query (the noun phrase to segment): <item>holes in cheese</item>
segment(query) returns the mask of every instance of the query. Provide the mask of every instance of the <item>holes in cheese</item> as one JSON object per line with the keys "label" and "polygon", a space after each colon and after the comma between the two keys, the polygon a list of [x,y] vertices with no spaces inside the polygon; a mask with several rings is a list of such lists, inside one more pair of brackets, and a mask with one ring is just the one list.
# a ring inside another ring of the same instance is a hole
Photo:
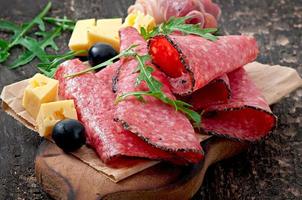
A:
{"label": "holes in cheese", "polygon": [[61,100],[63,101],[59,101],[47,103],[43,103],[40,108],[37,118],[37,126],[40,136],[46,137],[50,137],[54,126],[57,122],[62,120],[65,119],[77,119],[77,114],[73,100]]}
{"label": "holes in cheese", "polygon": [[36,119],[38,113],[41,105],[42,103],[46,103],[54,101],[56,101],[58,96],[58,81],[54,79],[49,78],[41,74],[38,73],[32,77],[29,81],[29,85],[25,88],[22,103],[22,105],[29,114],[35,119]]}

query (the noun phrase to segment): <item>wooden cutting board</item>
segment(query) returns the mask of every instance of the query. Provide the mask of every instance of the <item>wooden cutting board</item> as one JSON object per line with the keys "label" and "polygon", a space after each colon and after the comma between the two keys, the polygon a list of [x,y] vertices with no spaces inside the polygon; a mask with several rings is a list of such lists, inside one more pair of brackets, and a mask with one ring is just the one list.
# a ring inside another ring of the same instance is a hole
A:
{"label": "wooden cutting board", "polygon": [[[111,200],[120,199],[147,199],[182,200],[191,198],[197,191],[201,185],[206,171],[211,164],[234,155],[247,148],[247,144],[225,139],[213,137],[202,143],[205,153],[205,158],[201,163],[185,167],[175,166],[163,163],[154,166],[117,183],[112,182],[111,180],[79,160],[72,156],[64,153],[55,145],[46,141],[40,145],[36,161],[36,174],[38,181],[46,192],[52,197],[56,199],[83,199],[87,200],[94,199],[107,199]],[[275,103],[302,85],[302,80],[296,71],[290,68],[276,65],[274,66],[265,65],[255,62],[244,66],[256,84],[262,91],[267,101],[271,104]]]}
{"label": "wooden cutting board", "polygon": [[203,143],[203,146],[206,152],[204,160],[199,164],[183,167],[173,165],[165,163],[161,163],[117,183],[113,182],[105,176],[95,170],[71,155],[66,154],[59,149],[55,144],[45,141],[40,145],[36,159],[35,167],[37,180],[48,194],[55,199],[83,199],[87,200],[98,199],[118,200],[123,199],[128,200],[137,199],[152,200],[157,199],[170,200],[178,200],[190,199],[197,192],[201,185],[207,168],[212,164],[218,161],[235,155],[247,147],[247,144],[226,139],[222,139],[213,137]]}

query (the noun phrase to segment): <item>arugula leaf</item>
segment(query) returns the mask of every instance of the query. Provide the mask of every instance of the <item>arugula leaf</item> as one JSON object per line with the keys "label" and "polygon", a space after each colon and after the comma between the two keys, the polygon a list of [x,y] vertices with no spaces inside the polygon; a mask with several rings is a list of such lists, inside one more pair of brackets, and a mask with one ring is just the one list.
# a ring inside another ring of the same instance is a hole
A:
{"label": "arugula leaf", "polygon": [[[61,28],[57,28],[53,30],[55,31],[49,32],[42,32],[40,35],[44,38],[39,44],[43,50],[47,47],[49,46],[53,48],[54,50],[58,50],[58,48],[54,41],[54,38],[58,37],[60,34]],[[14,69],[18,67],[26,64],[33,60],[35,57],[35,53],[27,50],[16,59],[9,67],[10,69]]]}
{"label": "arugula leaf", "polygon": [[9,65],[10,70],[11,69],[15,69],[30,62],[35,58],[35,54],[33,52],[26,50],[28,51],[26,51],[20,55],[18,57],[13,63]]}
{"label": "arugula leaf", "polygon": [[81,75],[89,72],[98,69],[105,67],[111,64],[113,64],[113,61],[121,57],[125,57],[134,56],[136,54],[133,50],[133,48],[137,47],[139,45],[133,45],[131,46],[114,57],[100,64],[82,71],[72,74],[68,74],[63,77],[68,78],[73,78],[73,77]]}
{"label": "arugula leaf", "polygon": [[18,42],[18,44],[20,44],[25,47],[30,51],[43,62],[49,62],[49,61],[45,56],[46,53],[44,51],[41,47],[39,43],[35,39],[28,37],[27,37],[20,39]]}
{"label": "arugula leaf", "polygon": [[138,62],[138,67],[136,71],[139,73],[136,82],[137,85],[144,81],[146,82],[149,89],[149,91],[138,91],[126,93],[121,95],[116,98],[115,102],[116,104],[126,99],[127,97],[132,96],[143,102],[145,101],[143,96],[152,96],[160,100],[165,103],[170,105],[174,107],[176,111],[180,111],[187,115],[191,120],[193,120],[197,127],[198,127],[201,121],[200,115],[196,112],[190,109],[192,106],[185,102],[179,100],[175,100],[170,98],[166,95],[165,95],[161,89],[163,85],[161,82],[156,79],[152,76],[153,68],[146,63],[151,60],[151,56],[147,54],[145,55],[138,55],[133,49],[138,45],[132,45],[127,49],[121,52],[116,56],[98,65],[76,73],[64,75],[65,78],[72,78],[106,66],[113,63],[113,61],[121,57],[134,57]]}
{"label": "arugula leaf", "polygon": [[[51,7],[51,3],[49,2],[40,14],[39,14],[30,22],[21,26],[18,26],[15,24],[6,20],[1,20],[0,23],[0,29],[13,32],[14,34],[11,39],[10,43],[4,48],[1,48],[0,55],[0,63],[6,61],[10,54],[9,55],[9,50],[16,45],[21,44],[27,44],[27,48],[29,47],[30,43],[30,42],[23,40],[30,40],[28,39],[29,38],[25,39],[23,37],[36,23],[42,31],[45,31],[45,27],[44,23],[42,19],[50,9]],[[25,57],[24,55],[23,58]]]}
{"label": "arugula leaf", "polygon": [[4,40],[0,39],[0,50],[5,49],[7,48],[8,44],[8,42]]}
{"label": "arugula leaf", "polygon": [[216,41],[218,38],[214,35],[213,35],[217,30],[218,29],[214,28],[201,29],[199,24],[186,24],[186,20],[190,18],[190,16],[186,16],[186,17],[175,18],[175,17],[170,18],[169,21],[165,22],[161,24],[155,28],[150,32],[143,28],[141,30],[141,34],[144,38],[146,40],[156,35],[161,34],[167,35],[172,33],[175,31],[179,31],[185,34],[192,34],[200,36],[204,38],[212,41]]}
{"label": "arugula leaf", "polygon": [[50,10],[51,6],[51,2],[49,2],[46,6],[42,11],[42,12],[37,15],[33,20],[24,27],[22,27],[22,31],[15,37],[13,41],[9,44],[8,49],[8,50],[12,47],[19,43],[19,40],[32,28],[35,24],[39,24],[38,25],[40,29],[45,31],[45,26],[42,20],[42,19],[47,13]]}
{"label": "arugula leaf", "polygon": [[49,72],[49,71],[56,70],[56,69],[60,63],[61,64],[64,60],[68,60],[74,58],[75,56],[88,52],[85,50],[81,50],[77,51],[70,51],[64,54],[58,55],[44,55],[44,58],[48,59],[52,59],[52,61],[50,61],[38,64],[38,67],[41,69],[43,69]]}
{"label": "arugula leaf", "polygon": [[9,54],[6,50],[8,46],[8,42],[7,42],[4,40],[0,39],[0,63],[6,60],[9,56]]}
{"label": "arugula leaf", "polygon": [[[59,48],[56,43],[55,43],[53,39],[49,40],[50,39],[49,32],[36,32],[35,35],[38,35],[43,37],[47,43],[47,44],[48,45],[44,47],[44,46],[45,45],[41,46],[44,50],[47,46],[48,46],[49,46],[55,50],[56,51],[60,50],[59,49]],[[45,42],[43,41],[41,42],[39,43],[41,43]],[[59,36],[59,34],[55,35],[58,36]],[[57,32],[60,33],[60,31]]]}
{"label": "arugula leaf", "polygon": [[136,98],[141,101],[145,101],[144,100],[143,96],[151,96],[156,98],[160,100],[165,103],[174,107],[176,111],[179,111],[183,113],[189,117],[189,119],[193,120],[195,124],[198,128],[201,122],[201,118],[200,114],[190,109],[192,106],[189,104],[185,102],[179,100],[175,100],[170,98],[161,90],[162,86],[162,83],[154,78],[151,73],[155,70],[147,64],[145,63],[150,60],[150,55],[145,55],[141,56],[137,54],[135,54],[135,58],[138,62],[138,69],[139,74],[136,81],[136,85],[144,81],[146,82],[149,89],[149,91],[139,91],[126,93],[121,95],[117,97],[115,103],[119,103],[121,101],[125,100],[127,97],[132,96],[136,97]]}
{"label": "arugula leaf", "polygon": [[74,28],[76,22],[72,20],[66,18],[66,16],[63,17],[65,18],[58,18],[46,17],[42,18],[45,19],[43,20],[49,23],[53,24],[60,27],[64,30],[71,30],[71,32]]}
{"label": "arugula leaf", "polygon": [[7,20],[0,20],[0,30],[4,30],[9,32],[13,32],[15,34],[21,32],[21,28],[16,24]]}

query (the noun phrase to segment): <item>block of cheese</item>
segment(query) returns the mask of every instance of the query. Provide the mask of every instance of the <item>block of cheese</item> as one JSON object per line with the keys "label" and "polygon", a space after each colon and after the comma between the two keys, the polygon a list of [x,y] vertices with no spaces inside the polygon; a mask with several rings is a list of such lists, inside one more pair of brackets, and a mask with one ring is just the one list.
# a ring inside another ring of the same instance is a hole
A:
{"label": "block of cheese", "polygon": [[84,20],[79,20],[77,21],[73,31],[68,45],[71,51],[72,50],[76,51],[79,50],[88,50],[89,48],[89,43],[87,35],[88,28],[90,27],[94,27],[96,24],[96,20],[94,19],[86,19]]}
{"label": "block of cheese", "polygon": [[94,27],[89,27],[88,30],[88,39],[91,47],[95,43],[99,42],[106,43],[110,45],[118,52],[119,52],[120,41],[119,40],[119,29],[121,28],[122,24],[122,19],[120,18],[116,18],[112,19],[103,19],[97,20],[97,25]]}
{"label": "block of cheese", "polygon": [[59,101],[47,103],[43,103],[40,108],[37,118],[37,126],[40,136],[45,137],[50,137],[54,126],[58,121],[65,119],[77,119],[77,114],[73,100],[61,100],[63,101]]}
{"label": "block of cheese", "polygon": [[22,105],[29,114],[35,119],[39,111],[40,106],[42,103],[46,103],[54,101],[56,101],[58,97],[58,80],[52,79],[45,76],[41,74],[38,73],[32,77],[29,81],[29,84],[25,89],[22,102]]}
{"label": "block of cheese", "polygon": [[125,27],[130,26],[136,28],[139,32],[141,31],[141,27],[143,27],[149,32],[153,30],[156,25],[156,23],[153,17],[147,14],[148,15],[146,15],[140,11],[136,11],[131,13],[127,16],[123,25]]}

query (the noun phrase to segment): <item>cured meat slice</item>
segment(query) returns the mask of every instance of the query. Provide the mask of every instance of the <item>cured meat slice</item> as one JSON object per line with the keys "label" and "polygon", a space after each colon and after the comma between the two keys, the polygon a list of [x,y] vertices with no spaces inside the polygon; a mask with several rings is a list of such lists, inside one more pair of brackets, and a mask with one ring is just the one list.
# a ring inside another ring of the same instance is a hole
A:
{"label": "cured meat slice", "polygon": [[172,17],[177,17],[192,16],[191,20],[188,20],[188,23],[196,24],[199,23],[202,28],[217,27],[217,19],[219,18],[221,11],[218,5],[212,2],[212,0],[137,0],[134,5],[130,6],[128,10],[128,13],[139,11],[143,12],[144,14],[148,14],[154,17],[157,24],[159,24],[169,20]]}
{"label": "cured meat slice", "polygon": [[[201,147],[193,128],[188,119],[182,113],[178,112],[171,106],[167,105],[153,97],[145,96],[144,99],[145,103],[140,101],[134,97],[129,97],[117,105],[116,116],[117,120],[122,124],[124,128],[136,134],[145,141],[153,146],[166,151],[178,153],[188,152],[185,158],[188,162],[198,162],[202,157]],[[117,95],[121,95],[128,92],[141,91],[147,91],[147,87],[144,83],[139,86],[135,85],[138,74],[137,73],[133,74],[129,69],[133,69],[135,62],[128,62],[122,66],[120,77],[124,77],[118,80],[118,86]],[[166,77],[161,72],[157,71],[152,74],[159,80]],[[173,99],[173,95],[169,93],[169,89],[165,85],[162,91],[165,91],[167,96]]]}
{"label": "cured meat slice", "polygon": [[214,80],[204,87],[192,93],[191,95],[184,98],[185,101],[193,106],[194,110],[200,110],[204,109],[213,105],[224,104],[226,104],[231,96],[231,91],[228,77],[226,74],[221,77]]}
{"label": "cured meat slice", "polygon": [[183,96],[188,95],[197,90],[203,87],[213,80],[246,64],[252,61],[257,57],[258,51],[256,40],[253,38],[245,36],[221,36],[217,41],[213,42],[198,36],[192,35],[172,35],[166,36],[161,35],[153,37],[149,42],[149,51],[152,56],[154,63],[169,76],[169,80],[172,87],[172,92]]}
{"label": "cured meat slice", "polygon": [[121,28],[119,32],[120,38],[120,51],[126,50],[128,48],[132,45],[138,45],[135,49],[136,52],[141,55],[144,55],[148,53],[148,49],[146,43],[146,41],[140,36],[135,28],[131,27],[124,27],[126,28]]}
{"label": "cured meat slice", "polygon": [[[161,159],[180,163],[183,158],[175,158],[175,155],[162,151],[147,144],[134,134],[123,129],[114,119],[115,106],[114,104],[115,96],[111,89],[112,85],[112,76],[118,68],[119,63],[109,66],[98,73],[97,77],[94,73],[89,73],[72,78],[64,78],[64,75],[78,72],[87,68],[87,66],[77,59],[73,60],[67,61],[60,66],[55,75],[55,78],[59,80],[59,92],[62,97],[74,100],[79,118],[84,124],[87,138],[89,143],[95,150],[103,162],[115,167],[124,166],[133,163],[133,157],[137,157],[155,159]],[[128,158],[132,156],[132,160]]]}
{"label": "cured meat slice", "polygon": [[[191,124],[184,114],[178,112],[172,107],[151,96],[144,96],[144,102],[140,101],[131,95],[117,105],[116,114],[116,119],[122,124],[125,129],[130,131],[151,145],[162,150],[174,153],[179,156],[190,162],[198,162],[203,156],[201,147],[197,137]],[[117,96],[130,92],[141,91],[147,91],[148,89],[144,81],[137,87],[136,82],[138,74],[135,70],[137,67],[137,61],[133,59],[123,60],[119,72],[117,84]],[[152,75],[163,84],[162,90],[169,98],[175,98],[171,92],[165,75],[149,63],[154,70]],[[130,28],[121,31],[120,35],[125,37],[128,41],[128,44],[134,44],[139,37],[143,40],[137,31],[126,31]],[[140,43],[142,45],[139,49],[146,48],[147,44],[142,42]],[[130,32],[132,34],[127,36]]]}
{"label": "cured meat slice", "polygon": [[202,119],[202,126],[205,130],[207,132],[219,135],[224,135],[232,138],[236,138],[242,140],[254,141],[264,137],[273,130],[276,125],[277,118],[272,113],[266,101],[259,90],[250,79],[243,68],[240,68],[228,74],[232,93],[232,96],[229,103],[220,105],[212,106],[206,109]]}

